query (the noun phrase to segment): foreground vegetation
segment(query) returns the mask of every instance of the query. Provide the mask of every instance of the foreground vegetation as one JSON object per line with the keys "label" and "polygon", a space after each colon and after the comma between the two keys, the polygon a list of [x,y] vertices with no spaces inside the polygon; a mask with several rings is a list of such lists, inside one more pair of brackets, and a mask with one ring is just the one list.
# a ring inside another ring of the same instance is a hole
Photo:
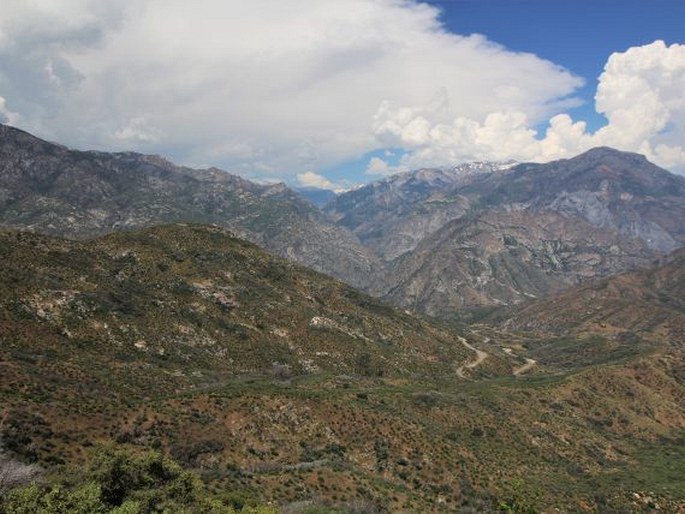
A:
{"label": "foreground vegetation", "polygon": [[275,514],[275,509],[264,506],[244,505],[235,499],[212,497],[194,474],[185,470],[172,460],[155,451],[140,452],[136,453],[112,447],[103,447],[93,452],[93,460],[87,472],[73,470],[71,475],[53,483],[36,483],[11,489],[0,500],[0,511],[9,514],[43,514],[76,513],[90,514],[107,513],[130,514],[153,512],[192,512],[212,514],[232,514],[238,512],[245,514]]}

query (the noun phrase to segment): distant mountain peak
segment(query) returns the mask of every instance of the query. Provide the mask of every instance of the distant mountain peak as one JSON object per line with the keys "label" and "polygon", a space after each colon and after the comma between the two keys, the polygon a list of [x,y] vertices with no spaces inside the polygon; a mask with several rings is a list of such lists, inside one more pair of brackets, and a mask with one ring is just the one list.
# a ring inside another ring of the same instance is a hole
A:
{"label": "distant mountain peak", "polygon": [[458,164],[453,166],[431,167],[424,167],[391,175],[380,180],[369,184],[373,187],[383,187],[383,184],[391,183],[395,184],[402,183],[406,183],[412,180],[426,182],[436,182],[441,180],[445,182],[450,182],[474,175],[507,170],[519,163],[513,160],[506,161],[475,161]]}
{"label": "distant mountain peak", "polygon": [[604,157],[618,157],[636,159],[643,161],[647,161],[647,158],[643,154],[620,150],[606,146],[601,146],[597,147],[594,147],[572,158],[573,159],[601,159]]}

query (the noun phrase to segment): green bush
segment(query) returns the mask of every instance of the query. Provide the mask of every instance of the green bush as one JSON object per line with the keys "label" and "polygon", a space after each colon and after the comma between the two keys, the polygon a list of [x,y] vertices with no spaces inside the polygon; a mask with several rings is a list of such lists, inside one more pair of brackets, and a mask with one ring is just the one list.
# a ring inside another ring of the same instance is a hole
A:
{"label": "green bush", "polygon": [[[154,451],[135,453],[109,446],[98,449],[91,465],[86,474],[65,477],[65,482],[40,486],[35,484],[11,490],[0,502],[0,514],[59,514],[67,512],[77,514],[133,514],[189,512],[207,514],[233,514],[237,511],[231,505],[209,496],[197,477],[161,453]],[[275,514],[275,508],[260,506],[246,506],[239,511],[245,514]],[[76,484],[67,486],[67,481]]]}
{"label": "green bush", "polygon": [[532,491],[524,487],[524,482],[520,480],[516,480],[511,483],[510,493],[507,499],[499,502],[499,511],[502,512],[516,514],[536,514],[540,512],[540,504],[543,498],[542,492],[536,491]]}
{"label": "green bush", "polygon": [[11,491],[4,499],[0,507],[0,512],[7,514],[49,514],[53,513],[96,514],[109,512],[109,510],[101,500],[101,492],[98,484],[91,481],[72,490],[67,489],[59,485],[50,487],[46,489],[41,488],[34,484]]}
{"label": "green bush", "polygon": [[140,502],[144,509],[150,511],[169,502],[177,502],[183,505],[194,502],[197,484],[192,474],[184,470],[174,461],[158,452],[151,451],[138,455],[132,455],[124,451],[111,448],[107,448],[97,454],[91,470],[91,475],[101,487],[103,501],[112,506],[120,506],[127,500],[134,500]]}

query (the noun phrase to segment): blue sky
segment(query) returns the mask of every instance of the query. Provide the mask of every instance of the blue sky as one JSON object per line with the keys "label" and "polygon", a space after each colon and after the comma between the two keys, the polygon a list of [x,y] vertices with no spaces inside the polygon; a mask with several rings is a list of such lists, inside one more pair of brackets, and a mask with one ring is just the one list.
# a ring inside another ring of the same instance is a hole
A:
{"label": "blue sky", "polygon": [[532,53],[565,67],[586,80],[586,86],[577,92],[586,103],[571,112],[589,121],[594,130],[607,121],[594,111],[594,97],[598,79],[610,54],[624,51],[631,47],[645,45],[661,38],[668,44],[685,42],[685,1],[676,0],[430,0],[426,2],[439,8],[442,13],[440,19],[450,31],[460,34],[480,33],[512,50]]}
{"label": "blue sky", "polygon": [[685,0],[321,0],[252,0],[243,3],[214,0],[55,0],[48,2],[4,1],[0,19],[0,120],[72,147],[162,154],[177,163],[195,167],[216,166],[255,180],[343,189],[398,171],[428,166],[449,166],[472,160],[546,161],[572,156],[599,144],[642,153],[658,164],[685,174]]}

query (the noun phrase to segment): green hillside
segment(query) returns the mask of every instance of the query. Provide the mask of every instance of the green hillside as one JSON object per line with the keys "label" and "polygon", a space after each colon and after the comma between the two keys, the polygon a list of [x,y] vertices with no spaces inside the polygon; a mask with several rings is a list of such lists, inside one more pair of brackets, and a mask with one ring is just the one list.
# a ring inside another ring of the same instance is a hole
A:
{"label": "green hillside", "polygon": [[[649,510],[647,496],[663,510],[682,508],[685,497],[682,481],[683,431],[685,426],[682,348],[646,341],[633,352],[595,362],[576,361],[566,365],[536,355],[536,365],[519,376],[512,375],[542,340],[480,326],[457,330],[433,324],[384,305],[336,281],[279,259],[215,227],[174,225],[77,242],[18,232],[0,234],[0,435],[5,452],[17,461],[39,463],[48,482],[78,476],[101,457],[102,444],[116,444],[136,454],[155,448],[201,478],[203,495],[232,506],[269,504],[286,512],[328,511],[357,512],[389,511],[534,512],[558,508],[561,512]],[[480,361],[469,346],[487,354]]]}

